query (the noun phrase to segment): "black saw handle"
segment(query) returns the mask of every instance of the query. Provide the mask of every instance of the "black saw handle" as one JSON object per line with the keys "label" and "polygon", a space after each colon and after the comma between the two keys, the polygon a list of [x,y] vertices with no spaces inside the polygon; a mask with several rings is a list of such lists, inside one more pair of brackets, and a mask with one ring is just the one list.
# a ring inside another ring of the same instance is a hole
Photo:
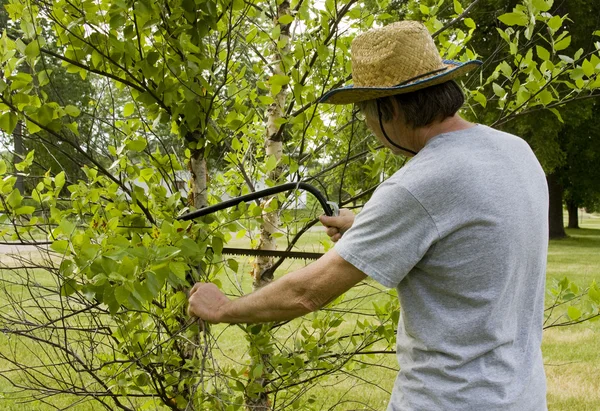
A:
{"label": "black saw handle", "polygon": [[193,212],[182,215],[176,218],[178,220],[186,221],[210,214],[221,210],[235,206],[243,202],[248,202],[283,192],[293,190],[302,189],[309,192],[315,196],[321,205],[326,215],[331,216],[337,215],[338,210],[336,204],[328,202],[324,195],[317,189],[313,186],[303,182],[298,182],[294,183],[288,183],[258,191],[231,199],[211,206],[202,208]]}

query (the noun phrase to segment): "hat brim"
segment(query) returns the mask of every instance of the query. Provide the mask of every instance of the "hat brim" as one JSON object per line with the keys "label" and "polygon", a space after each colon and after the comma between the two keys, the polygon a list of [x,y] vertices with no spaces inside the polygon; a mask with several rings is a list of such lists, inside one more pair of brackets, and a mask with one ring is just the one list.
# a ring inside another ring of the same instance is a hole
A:
{"label": "hat brim", "polygon": [[478,60],[473,60],[466,62],[461,62],[450,60],[443,60],[443,63],[446,67],[444,71],[435,73],[428,77],[419,78],[413,82],[391,87],[355,87],[351,85],[336,89],[331,90],[322,96],[319,101],[320,103],[335,104],[350,104],[394,95],[407,93],[445,82],[462,75],[480,66],[482,62]]}

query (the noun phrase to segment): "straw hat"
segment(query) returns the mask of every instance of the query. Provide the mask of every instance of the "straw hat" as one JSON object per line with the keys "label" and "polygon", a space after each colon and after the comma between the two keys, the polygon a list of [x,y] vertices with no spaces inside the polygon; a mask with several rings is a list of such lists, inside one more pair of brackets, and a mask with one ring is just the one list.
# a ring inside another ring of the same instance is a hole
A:
{"label": "straw hat", "polygon": [[351,47],[352,69],[354,84],[329,91],[319,101],[323,103],[338,104],[347,104],[410,92],[448,81],[478,67],[482,61],[475,60],[463,62],[442,59],[429,32],[422,23],[415,21],[401,21],[379,28],[370,30],[357,36],[353,41]]}

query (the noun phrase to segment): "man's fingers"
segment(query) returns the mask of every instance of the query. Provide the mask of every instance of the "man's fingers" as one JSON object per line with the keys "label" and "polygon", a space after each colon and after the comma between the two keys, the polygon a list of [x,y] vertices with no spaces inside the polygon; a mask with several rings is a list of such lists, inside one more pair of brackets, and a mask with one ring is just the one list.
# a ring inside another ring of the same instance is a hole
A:
{"label": "man's fingers", "polygon": [[321,223],[326,226],[329,227],[333,227],[337,226],[338,222],[336,217],[329,216],[325,215],[321,215],[319,218]]}
{"label": "man's fingers", "polygon": [[198,289],[202,283],[195,283],[193,287],[190,290],[188,294],[188,298],[190,298]]}
{"label": "man's fingers", "polygon": [[343,234],[338,233],[336,234],[332,236],[331,235],[331,239],[334,243],[337,242],[340,238],[341,240],[342,235]]}
{"label": "man's fingers", "polygon": [[335,235],[339,233],[339,229],[335,227],[329,227],[328,229],[327,227],[326,233],[329,237],[333,237]]}

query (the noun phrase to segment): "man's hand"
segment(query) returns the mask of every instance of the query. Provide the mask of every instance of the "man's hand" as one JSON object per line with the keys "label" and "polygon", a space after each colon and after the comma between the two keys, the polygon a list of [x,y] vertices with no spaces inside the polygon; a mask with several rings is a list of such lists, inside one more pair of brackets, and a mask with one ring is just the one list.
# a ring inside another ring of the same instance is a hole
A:
{"label": "man's hand", "polygon": [[224,306],[230,302],[229,298],[223,294],[217,286],[211,283],[203,283],[197,282],[190,291],[188,299],[188,315],[197,317],[210,323],[217,323],[221,322],[220,315]]}
{"label": "man's hand", "polygon": [[321,215],[320,218],[321,223],[327,228],[326,232],[333,242],[337,242],[348,229],[352,226],[355,217],[354,213],[350,210],[346,209],[341,209],[339,215],[334,217],[332,216]]}

